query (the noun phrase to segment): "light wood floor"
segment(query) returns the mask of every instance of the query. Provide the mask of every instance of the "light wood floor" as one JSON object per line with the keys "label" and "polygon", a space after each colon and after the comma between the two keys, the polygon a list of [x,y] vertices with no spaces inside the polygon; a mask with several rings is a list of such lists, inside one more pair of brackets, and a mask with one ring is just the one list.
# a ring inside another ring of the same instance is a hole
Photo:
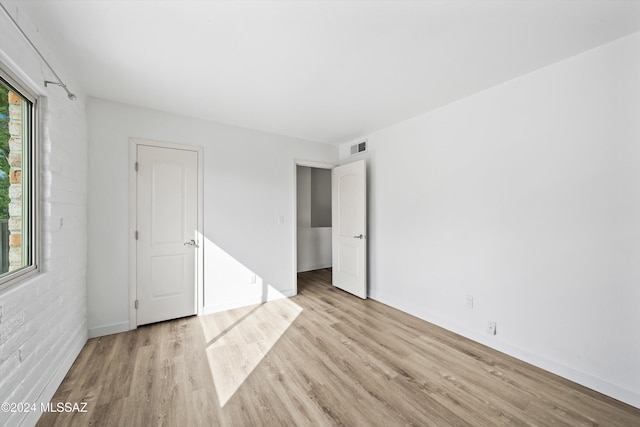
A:
{"label": "light wood floor", "polygon": [[44,413],[38,425],[161,426],[336,426],[488,426],[511,425],[559,426],[640,426],[640,410],[629,406],[470,341],[372,300],[363,301],[329,286],[329,270],[299,274],[299,295],[294,298],[197,318],[193,317],[142,327],[135,331],[89,340],[51,402],[87,402],[88,413]]}

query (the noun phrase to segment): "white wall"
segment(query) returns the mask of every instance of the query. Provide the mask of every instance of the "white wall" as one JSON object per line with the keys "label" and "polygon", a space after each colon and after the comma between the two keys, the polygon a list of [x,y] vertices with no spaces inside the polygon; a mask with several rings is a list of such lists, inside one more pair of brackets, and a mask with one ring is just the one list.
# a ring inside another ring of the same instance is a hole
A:
{"label": "white wall", "polygon": [[[38,275],[20,284],[0,292],[0,402],[33,403],[39,408],[41,403],[49,401],[87,339],[86,304],[86,260],[87,138],[83,91],[74,80],[57,53],[46,46],[46,35],[35,31],[33,26],[19,8],[17,2],[3,1],[5,5],[71,89],[79,97],[76,102],[69,101],[64,90],[55,86],[44,89],[43,81],[53,77],[1,10],[0,13],[0,60],[37,93],[42,94],[41,147],[41,201],[42,205],[41,256],[41,270]],[[40,415],[39,411],[30,413],[0,412],[0,425],[34,425]]]}
{"label": "white wall", "polygon": [[[637,33],[368,136],[370,173],[370,290],[371,297],[533,363],[640,408],[640,134],[640,33]],[[497,322],[497,336],[489,336],[484,332],[489,321]],[[343,163],[349,162],[347,143],[340,148]],[[466,308],[466,295],[474,296],[474,308]]]}
{"label": "white wall", "polygon": [[91,337],[126,330],[129,324],[129,284],[128,217],[129,137],[204,146],[204,174],[205,282],[204,297],[205,313],[261,302],[264,296],[292,295],[295,291],[294,239],[295,159],[335,163],[338,159],[338,147],[320,144],[172,115],[92,98],[88,109],[89,135],[89,219],[88,320]]}
{"label": "white wall", "polygon": [[[332,259],[331,235],[332,231],[332,227],[311,227],[312,203],[312,186],[311,181],[312,168],[304,166],[297,166],[297,271],[301,272],[331,267]],[[330,181],[329,183],[329,193],[330,191]]]}

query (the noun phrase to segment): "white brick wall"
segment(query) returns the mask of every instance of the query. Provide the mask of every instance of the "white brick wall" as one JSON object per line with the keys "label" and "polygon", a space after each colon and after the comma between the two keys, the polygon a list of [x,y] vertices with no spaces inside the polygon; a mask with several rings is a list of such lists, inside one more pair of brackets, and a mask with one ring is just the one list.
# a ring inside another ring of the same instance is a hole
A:
{"label": "white brick wall", "polygon": [[[81,88],[74,82],[71,73],[46,43],[46,35],[36,31],[15,1],[2,1],[60,75],[79,98],[76,102],[69,101],[64,91],[54,86],[44,89],[43,81],[52,77],[0,10],[0,60],[4,66],[20,76],[32,89],[43,95],[41,123],[40,196],[42,203],[41,231],[41,273],[25,282],[0,292],[0,402],[28,402],[33,403],[48,402],[87,339],[86,304],[87,192],[87,137],[84,98]],[[34,425],[40,414],[0,413],[0,426]]]}

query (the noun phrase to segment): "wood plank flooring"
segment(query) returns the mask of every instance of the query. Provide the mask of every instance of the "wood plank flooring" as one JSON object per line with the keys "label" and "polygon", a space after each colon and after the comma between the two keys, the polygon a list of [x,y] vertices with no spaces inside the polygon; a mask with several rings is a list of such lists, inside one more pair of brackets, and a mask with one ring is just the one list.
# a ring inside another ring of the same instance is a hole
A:
{"label": "wood plank flooring", "polygon": [[89,340],[51,402],[87,402],[87,413],[44,413],[38,426],[399,426],[640,426],[640,410],[627,405],[495,351],[372,300],[360,300],[330,286],[329,269],[299,274],[299,296],[203,317],[193,317],[146,326],[134,331]]}

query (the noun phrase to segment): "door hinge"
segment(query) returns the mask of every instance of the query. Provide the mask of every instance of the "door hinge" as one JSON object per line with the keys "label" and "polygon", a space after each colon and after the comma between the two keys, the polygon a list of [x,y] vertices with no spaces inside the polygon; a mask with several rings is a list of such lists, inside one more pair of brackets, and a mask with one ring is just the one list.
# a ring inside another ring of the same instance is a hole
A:
{"label": "door hinge", "polygon": [[134,166],[136,173],[139,169],[139,163],[137,162],[135,162],[135,166]]}
{"label": "door hinge", "polygon": [[135,309],[137,310],[139,306],[139,301],[137,300],[135,300]]}
{"label": "door hinge", "polygon": [[138,235],[139,237],[137,229],[135,232],[135,240],[138,240]]}

